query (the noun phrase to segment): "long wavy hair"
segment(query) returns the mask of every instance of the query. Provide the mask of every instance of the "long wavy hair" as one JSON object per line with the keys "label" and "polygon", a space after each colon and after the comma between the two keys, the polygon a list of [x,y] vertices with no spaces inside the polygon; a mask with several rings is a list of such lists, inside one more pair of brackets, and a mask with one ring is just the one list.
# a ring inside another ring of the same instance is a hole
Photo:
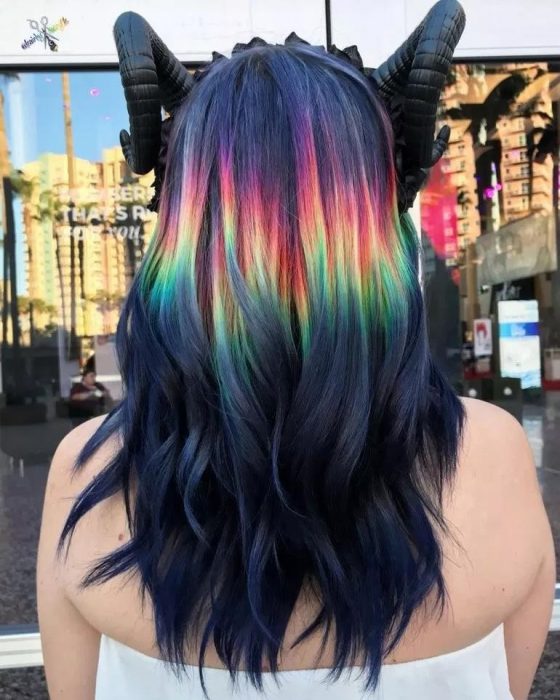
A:
{"label": "long wavy hair", "polygon": [[213,64],[175,115],[157,228],[123,308],[116,340],[126,394],[80,452],[77,470],[112,436],[118,436],[118,451],[75,501],[59,541],[64,551],[79,520],[97,504],[115,493],[124,493],[131,539],[93,565],[82,585],[99,584],[126,572],[137,572],[143,593],[153,602],[156,636],[162,657],[184,668],[186,643],[196,640],[201,676],[209,643],[232,674],[244,667],[255,687],[262,687],[264,667],[276,673],[287,625],[302,594],[313,596],[318,612],[294,644],[298,645],[318,630],[335,645],[331,680],[359,659],[368,689],[376,686],[383,658],[396,646],[416,610],[429,601],[445,605],[441,539],[446,531],[441,499],[455,472],[463,419],[462,404],[434,365],[428,348],[422,295],[418,277],[418,237],[408,217],[398,215],[391,123],[384,107],[365,77],[349,64],[311,45],[255,47]]}

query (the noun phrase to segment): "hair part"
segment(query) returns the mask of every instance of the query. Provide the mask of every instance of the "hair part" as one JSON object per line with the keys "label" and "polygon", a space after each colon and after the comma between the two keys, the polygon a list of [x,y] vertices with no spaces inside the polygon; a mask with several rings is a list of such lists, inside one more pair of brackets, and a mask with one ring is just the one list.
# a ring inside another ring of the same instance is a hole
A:
{"label": "hair part", "polygon": [[376,686],[383,658],[396,646],[414,613],[432,596],[442,605],[445,598],[440,538],[445,529],[441,495],[455,472],[463,415],[460,401],[434,365],[428,349],[423,302],[418,277],[418,239],[408,216],[398,216],[391,125],[386,111],[365,77],[350,65],[312,46],[295,45],[252,48],[213,65],[175,115],[157,229],[128,295],[118,327],[117,349],[126,391],[123,399],[82,450],[77,466],[82,466],[111,435],[119,434],[121,447],[113,459],[76,500],[61,536],[61,546],[68,541],[78,521],[95,505],[115,492],[124,492],[132,539],[92,566],[83,585],[99,584],[125,572],[138,571],[143,592],[153,601],[157,641],[163,657],[183,668],[185,644],[196,637],[201,672],[209,642],[233,675],[243,665],[254,685],[261,688],[265,663],[275,673],[289,620],[302,591],[312,591],[320,612],[295,645],[318,629],[334,638],[333,680],[358,658],[364,662],[366,687]]}

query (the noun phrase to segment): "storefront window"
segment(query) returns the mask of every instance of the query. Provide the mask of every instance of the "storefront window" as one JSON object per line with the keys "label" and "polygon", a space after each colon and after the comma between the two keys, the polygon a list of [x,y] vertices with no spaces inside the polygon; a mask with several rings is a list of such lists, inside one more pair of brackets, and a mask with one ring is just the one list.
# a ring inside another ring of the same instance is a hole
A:
{"label": "storefront window", "polygon": [[[557,273],[558,195],[558,145],[560,90],[560,64],[543,62],[497,64],[454,64],[441,100],[440,119],[451,127],[449,149],[434,169],[422,197],[424,243],[430,262],[444,267],[456,290],[459,325],[455,350],[466,342],[473,342],[473,320],[497,313],[496,301],[537,299],[539,308],[541,351],[560,345],[560,280]],[[500,370],[498,355],[493,356],[469,368],[475,374]],[[560,379],[553,371],[545,373],[545,381]],[[426,270],[428,277],[436,271],[429,266]],[[448,356],[453,348],[442,346]]]}
{"label": "storefront window", "polygon": [[[127,169],[118,140],[118,131],[129,123],[119,78],[115,71],[62,73],[33,72],[0,74],[1,263],[0,471],[0,626],[36,624],[35,559],[43,495],[50,461],[58,442],[75,425],[107,410],[121,397],[122,388],[114,351],[114,336],[122,302],[155,228],[155,215],[146,207],[152,196],[153,175],[136,176]],[[560,534],[560,466],[557,460],[560,413],[560,335],[560,276],[557,269],[560,101],[560,65],[545,62],[455,65],[441,100],[440,119],[452,127],[448,152],[434,169],[421,198],[425,292],[432,350],[453,381],[518,413],[529,435],[558,545]],[[504,321],[512,307],[499,306],[501,302],[525,302],[522,311],[537,320]],[[511,397],[497,380],[512,380]],[[495,382],[484,390],[483,380]]]}
{"label": "storefront window", "polygon": [[2,178],[2,265],[0,454],[0,625],[36,624],[34,568],[42,502],[49,463],[59,441],[74,425],[106,411],[121,397],[122,388],[114,351],[114,335],[123,299],[154,230],[155,215],[146,207],[152,196],[153,174],[137,177],[126,166],[118,140],[118,131],[129,123],[118,72],[6,73],[0,76],[0,170]]}
{"label": "storefront window", "polygon": [[439,112],[440,122],[450,125],[451,135],[446,154],[433,169],[421,197],[421,209],[425,291],[431,345],[440,364],[464,393],[491,401],[514,413],[523,423],[532,447],[558,548],[560,541],[560,463],[558,459],[560,414],[560,274],[558,270],[559,206],[560,62],[533,61],[524,63],[454,64],[442,95]]}

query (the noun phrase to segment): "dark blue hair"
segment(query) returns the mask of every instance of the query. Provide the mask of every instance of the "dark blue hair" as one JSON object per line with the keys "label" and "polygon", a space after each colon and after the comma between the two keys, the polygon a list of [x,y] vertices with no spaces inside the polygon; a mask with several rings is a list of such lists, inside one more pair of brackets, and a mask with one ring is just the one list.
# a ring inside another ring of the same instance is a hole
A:
{"label": "dark blue hair", "polygon": [[295,643],[296,647],[317,630],[334,640],[333,680],[350,664],[364,664],[366,687],[375,688],[383,659],[400,640],[415,611],[433,595],[435,614],[445,604],[441,540],[446,531],[441,499],[455,472],[463,420],[462,405],[433,363],[428,349],[422,296],[417,274],[418,240],[408,217],[398,217],[391,125],[385,109],[364,76],[347,63],[313,47],[296,45],[252,48],[213,64],[175,116],[157,230],[124,306],[117,333],[118,352],[126,395],[84,447],[77,462],[78,470],[112,436],[118,436],[118,452],[75,501],[59,541],[67,544],[78,521],[99,502],[122,491],[132,538],[92,566],[82,585],[96,585],[126,572],[138,572],[142,590],[153,602],[156,636],[162,657],[183,667],[186,641],[199,644],[201,673],[209,643],[231,673],[245,667],[254,686],[262,687],[263,666],[275,671],[289,621],[301,592],[312,595],[320,611]]}

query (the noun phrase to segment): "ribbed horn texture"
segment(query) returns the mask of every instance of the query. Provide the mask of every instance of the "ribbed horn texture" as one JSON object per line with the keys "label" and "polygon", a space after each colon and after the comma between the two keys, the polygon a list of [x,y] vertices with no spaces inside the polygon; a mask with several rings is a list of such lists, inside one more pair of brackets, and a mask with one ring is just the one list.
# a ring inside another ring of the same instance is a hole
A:
{"label": "ribbed horn texture", "polygon": [[171,115],[187,95],[193,83],[193,79],[187,70],[171,52],[144,18],[133,12],[125,12],[119,16],[114,25],[114,37],[119,60],[119,68],[130,120],[130,136],[125,130],[121,131],[120,140],[127,163],[132,171],[139,174],[145,174],[155,166],[158,157],[161,135],[161,105]]}
{"label": "ribbed horn texture", "polygon": [[371,73],[371,78],[375,81],[382,96],[389,102],[394,95],[402,94],[405,98],[403,113],[403,132],[405,143],[406,167],[429,168],[433,163],[434,133],[438,100],[451,64],[454,51],[465,26],[465,14],[458,0],[440,0],[432,8],[423,21],[389,59]]}

